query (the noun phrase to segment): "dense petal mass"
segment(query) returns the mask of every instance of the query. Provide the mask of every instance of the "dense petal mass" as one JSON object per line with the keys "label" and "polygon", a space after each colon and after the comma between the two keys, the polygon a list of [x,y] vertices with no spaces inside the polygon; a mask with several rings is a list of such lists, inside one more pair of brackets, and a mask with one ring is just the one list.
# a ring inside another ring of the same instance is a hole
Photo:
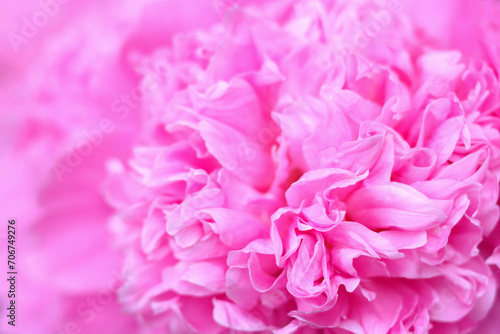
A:
{"label": "dense petal mass", "polygon": [[[211,298],[210,308],[214,332],[305,333],[423,333],[466,332],[478,325],[496,303],[497,282],[493,267],[498,264],[498,194],[500,143],[498,64],[492,58],[500,45],[498,38],[490,37],[486,46],[474,32],[464,37],[480,44],[473,53],[458,36],[464,21],[494,32],[493,12],[500,10],[496,3],[480,4],[481,9],[468,13],[454,8],[472,3],[438,2],[447,15],[433,18],[433,24],[422,21],[432,11],[428,4],[331,1],[240,1],[227,5],[224,22],[204,31],[183,33],[164,53],[154,52],[145,62],[165,61],[171,70],[170,84],[145,97],[142,108],[149,129],[161,129],[143,134],[141,151],[137,151],[125,178],[134,179],[143,196],[129,200],[130,211],[150,207],[143,225],[140,213],[116,216],[127,227],[115,236],[126,254],[143,258],[130,271],[158,270],[148,285],[124,287],[128,293],[143,288],[143,297],[122,299],[127,306],[151,317],[152,306],[167,302],[181,310],[188,298]],[[199,332],[200,326],[180,315],[178,321]],[[150,320],[161,323],[168,317],[157,312]],[[446,34],[438,32],[444,27],[455,27]]]}
{"label": "dense petal mass", "polygon": [[[27,334],[58,331],[76,312],[96,317],[80,323],[88,333],[243,333],[308,334],[497,333],[500,326],[500,224],[499,193],[500,171],[500,1],[445,0],[399,1],[357,0],[185,0],[125,1],[105,0],[102,5],[68,4],[65,12],[30,45],[14,44],[28,53],[17,58],[0,49],[0,73],[8,78],[19,76],[11,86],[0,77],[1,105],[18,113],[1,119],[0,128],[13,148],[1,144],[0,168],[13,171],[0,177],[11,193],[2,196],[2,204],[18,210],[20,201],[27,205],[19,219],[26,221],[23,296],[21,301],[36,318],[24,328]],[[109,268],[117,268],[119,278],[108,289],[112,298],[100,314],[92,313],[84,302],[106,289]],[[54,307],[35,312],[45,301],[40,289],[53,295]]]}

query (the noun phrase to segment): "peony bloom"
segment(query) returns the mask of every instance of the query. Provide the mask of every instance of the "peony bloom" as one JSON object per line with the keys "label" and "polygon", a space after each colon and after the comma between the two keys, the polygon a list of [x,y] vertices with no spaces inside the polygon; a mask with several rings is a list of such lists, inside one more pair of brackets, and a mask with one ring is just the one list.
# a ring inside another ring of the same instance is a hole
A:
{"label": "peony bloom", "polygon": [[[227,10],[223,25],[178,35],[171,47],[143,58],[146,64],[167,64],[170,81],[144,97],[144,131],[128,170],[121,164],[111,175],[107,196],[119,212],[110,223],[127,261],[125,270],[129,277],[119,294],[127,309],[142,315],[152,327],[174,332],[222,333],[227,331],[293,333],[328,327],[331,332],[374,333],[468,332],[485,318],[496,300],[497,282],[494,275],[498,191],[498,66],[490,56],[499,43],[495,38],[481,39],[472,32],[466,36],[479,45],[473,54],[452,36],[460,31],[451,29],[451,37],[426,31],[431,25],[421,27],[427,4],[394,4],[390,7],[370,2],[279,2],[235,4]],[[463,18],[487,31],[495,29],[486,8],[467,13],[457,10],[448,23],[454,25]],[[455,6],[442,1],[443,9]]]}
{"label": "peony bloom", "polygon": [[[91,333],[376,333],[496,333],[499,324],[500,210],[498,205],[500,174],[500,25],[500,4],[493,1],[335,1],[323,0],[161,1],[121,2],[110,0],[98,12],[93,5],[68,4],[68,18],[55,23],[70,28],[51,37],[48,29],[39,36],[54,43],[18,45],[41,56],[32,66],[2,50],[0,62],[19,66],[16,79],[26,90],[27,103],[14,120],[17,132],[9,132],[12,156],[1,159],[1,165],[21,166],[5,182],[29,195],[29,215],[25,215],[25,289],[33,292],[23,299],[27,312],[37,313],[44,299],[37,286],[53,297],[55,307],[38,314],[41,320],[24,328],[29,334],[62,330],[76,318]],[[3,85],[2,98],[8,108],[16,106],[15,86]],[[110,301],[97,310],[88,298],[104,299]],[[22,162],[28,162],[37,168],[29,171]],[[94,151],[86,156],[84,146]]]}

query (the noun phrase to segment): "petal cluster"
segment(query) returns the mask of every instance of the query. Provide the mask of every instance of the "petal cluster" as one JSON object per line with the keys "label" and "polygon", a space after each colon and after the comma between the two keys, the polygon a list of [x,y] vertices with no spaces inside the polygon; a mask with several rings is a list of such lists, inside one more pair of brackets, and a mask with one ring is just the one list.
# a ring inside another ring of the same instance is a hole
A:
{"label": "petal cluster", "polygon": [[[498,204],[500,173],[500,5],[497,1],[431,0],[229,0],[145,1],[137,3],[109,0],[98,6],[68,3],[47,27],[37,30],[37,37],[15,46],[25,54],[15,57],[0,46],[1,73],[13,83],[0,79],[2,106],[16,111],[16,116],[2,117],[1,127],[12,148],[2,144],[1,168],[13,170],[0,178],[14,192],[1,197],[10,211],[27,202],[26,213],[17,218],[26,222],[23,286],[31,292],[20,299],[38,319],[22,328],[28,332],[61,331],[69,321],[91,332],[150,333],[497,333],[499,326],[500,212]],[[117,298],[98,311],[89,307],[89,295],[98,298],[103,291]],[[55,307],[37,313],[43,300],[42,290],[52,294]],[[110,285],[106,273],[111,266],[122,272]]]}
{"label": "petal cluster", "polygon": [[[328,332],[335,333],[462,333],[474,329],[495,305],[497,287],[498,246],[500,137],[500,109],[497,52],[500,45],[493,13],[500,11],[497,4],[483,4],[467,13],[461,6],[472,7],[472,2],[439,1],[439,6],[449,17],[432,19],[451,26],[448,31],[437,31],[440,26],[422,22],[430,3],[399,2],[392,4],[364,1],[251,1],[224,5],[224,20],[209,29],[178,34],[171,45],[139,60],[147,67],[162,65],[167,71],[167,81],[145,95],[141,108],[144,116],[142,137],[128,168],[112,168],[106,197],[119,211],[110,224],[126,257],[126,282],[119,294],[128,310],[139,313],[152,328],[166,328],[168,332],[189,333],[261,332],[290,333]],[[462,37],[476,46],[472,51],[459,36],[462,19],[475,26]]]}
{"label": "petal cluster", "polygon": [[[224,21],[205,30],[177,34],[171,46],[141,58],[145,66],[164,66],[168,80],[145,96],[141,109],[144,116],[142,137],[128,168],[121,167],[111,173],[106,196],[119,210],[111,224],[117,241],[126,256],[128,278],[119,295],[127,308],[140,314],[152,328],[164,328],[173,333],[224,333],[228,332],[295,333],[462,333],[474,329],[495,305],[497,284],[494,272],[498,262],[498,200],[500,169],[500,90],[497,54],[500,45],[493,13],[500,11],[497,3],[474,5],[470,2],[438,1],[446,17],[427,17],[431,2],[313,1],[251,1],[223,4]],[[475,27],[462,35],[462,20]]]}

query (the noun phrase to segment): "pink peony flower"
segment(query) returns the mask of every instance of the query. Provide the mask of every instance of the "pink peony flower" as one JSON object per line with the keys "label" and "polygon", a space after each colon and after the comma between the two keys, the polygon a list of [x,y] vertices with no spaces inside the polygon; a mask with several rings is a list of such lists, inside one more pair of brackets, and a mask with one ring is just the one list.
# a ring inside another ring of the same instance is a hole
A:
{"label": "pink peony flower", "polygon": [[[372,3],[282,2],[234,5],[226,14],[225,26],[215,25],[209,30],[178,35],[171,48],[144,58],[145,63],[167,62],[170,82],[146,97],[142,109],[146,126],[130,166],[112,174],[107,199],[120,210],[111,223],[127,261],[126,271],[130,276],[119,295],[129,309],[146,317],[151,325],[172,332],[262,332],[291,333],[329,327],[331,332],[374,333],[466,332],[472,329],[488,314],[496,298],[497,283],[492,266],[496,259],[487,243],[497,244],[498,238],[490,239],[499,219],[498,198],[498,66],[489,58],[498,41],[479,42],[474,55],[456,39],[417,30],[427,9],[422,5],[412,10]],[[466,19],[486,26],[491,14],[479,10],[450,17],[450,25]],[[366,45],[351,44],[352,25],[365,34]],[[198,299],[197,317],[193,319],[190,311],[193,298]],[[377,22],[378,32],[369,30]]]}
{"label": "pink peony flower", "polygon": [[[19,225],[19,330],[28,333],[72,332],[117,333],[496,333],[499,324],[500,212],[498,205],[500,173],[499,3],[492,1],[318,1],[258,0],[232,1],[168,0],[135,2],[110,0],[99,3],[57,5],[53,20],[25,41],[13,38],[12,17],[0,24],[17,56],[0,43],[0,70],[7,79],[0,79],[0,95],[3,107],[17,112],[3,117],[0,126],[9,145],[1,144],[2,182],[8,191],[1,197],[6,213],[15,217]],[[34,14],[14,5],[17,16]],[[3,321],[0,325],[2,332],[12,329]],[[31,1],[26,8],[41,10]]]}

